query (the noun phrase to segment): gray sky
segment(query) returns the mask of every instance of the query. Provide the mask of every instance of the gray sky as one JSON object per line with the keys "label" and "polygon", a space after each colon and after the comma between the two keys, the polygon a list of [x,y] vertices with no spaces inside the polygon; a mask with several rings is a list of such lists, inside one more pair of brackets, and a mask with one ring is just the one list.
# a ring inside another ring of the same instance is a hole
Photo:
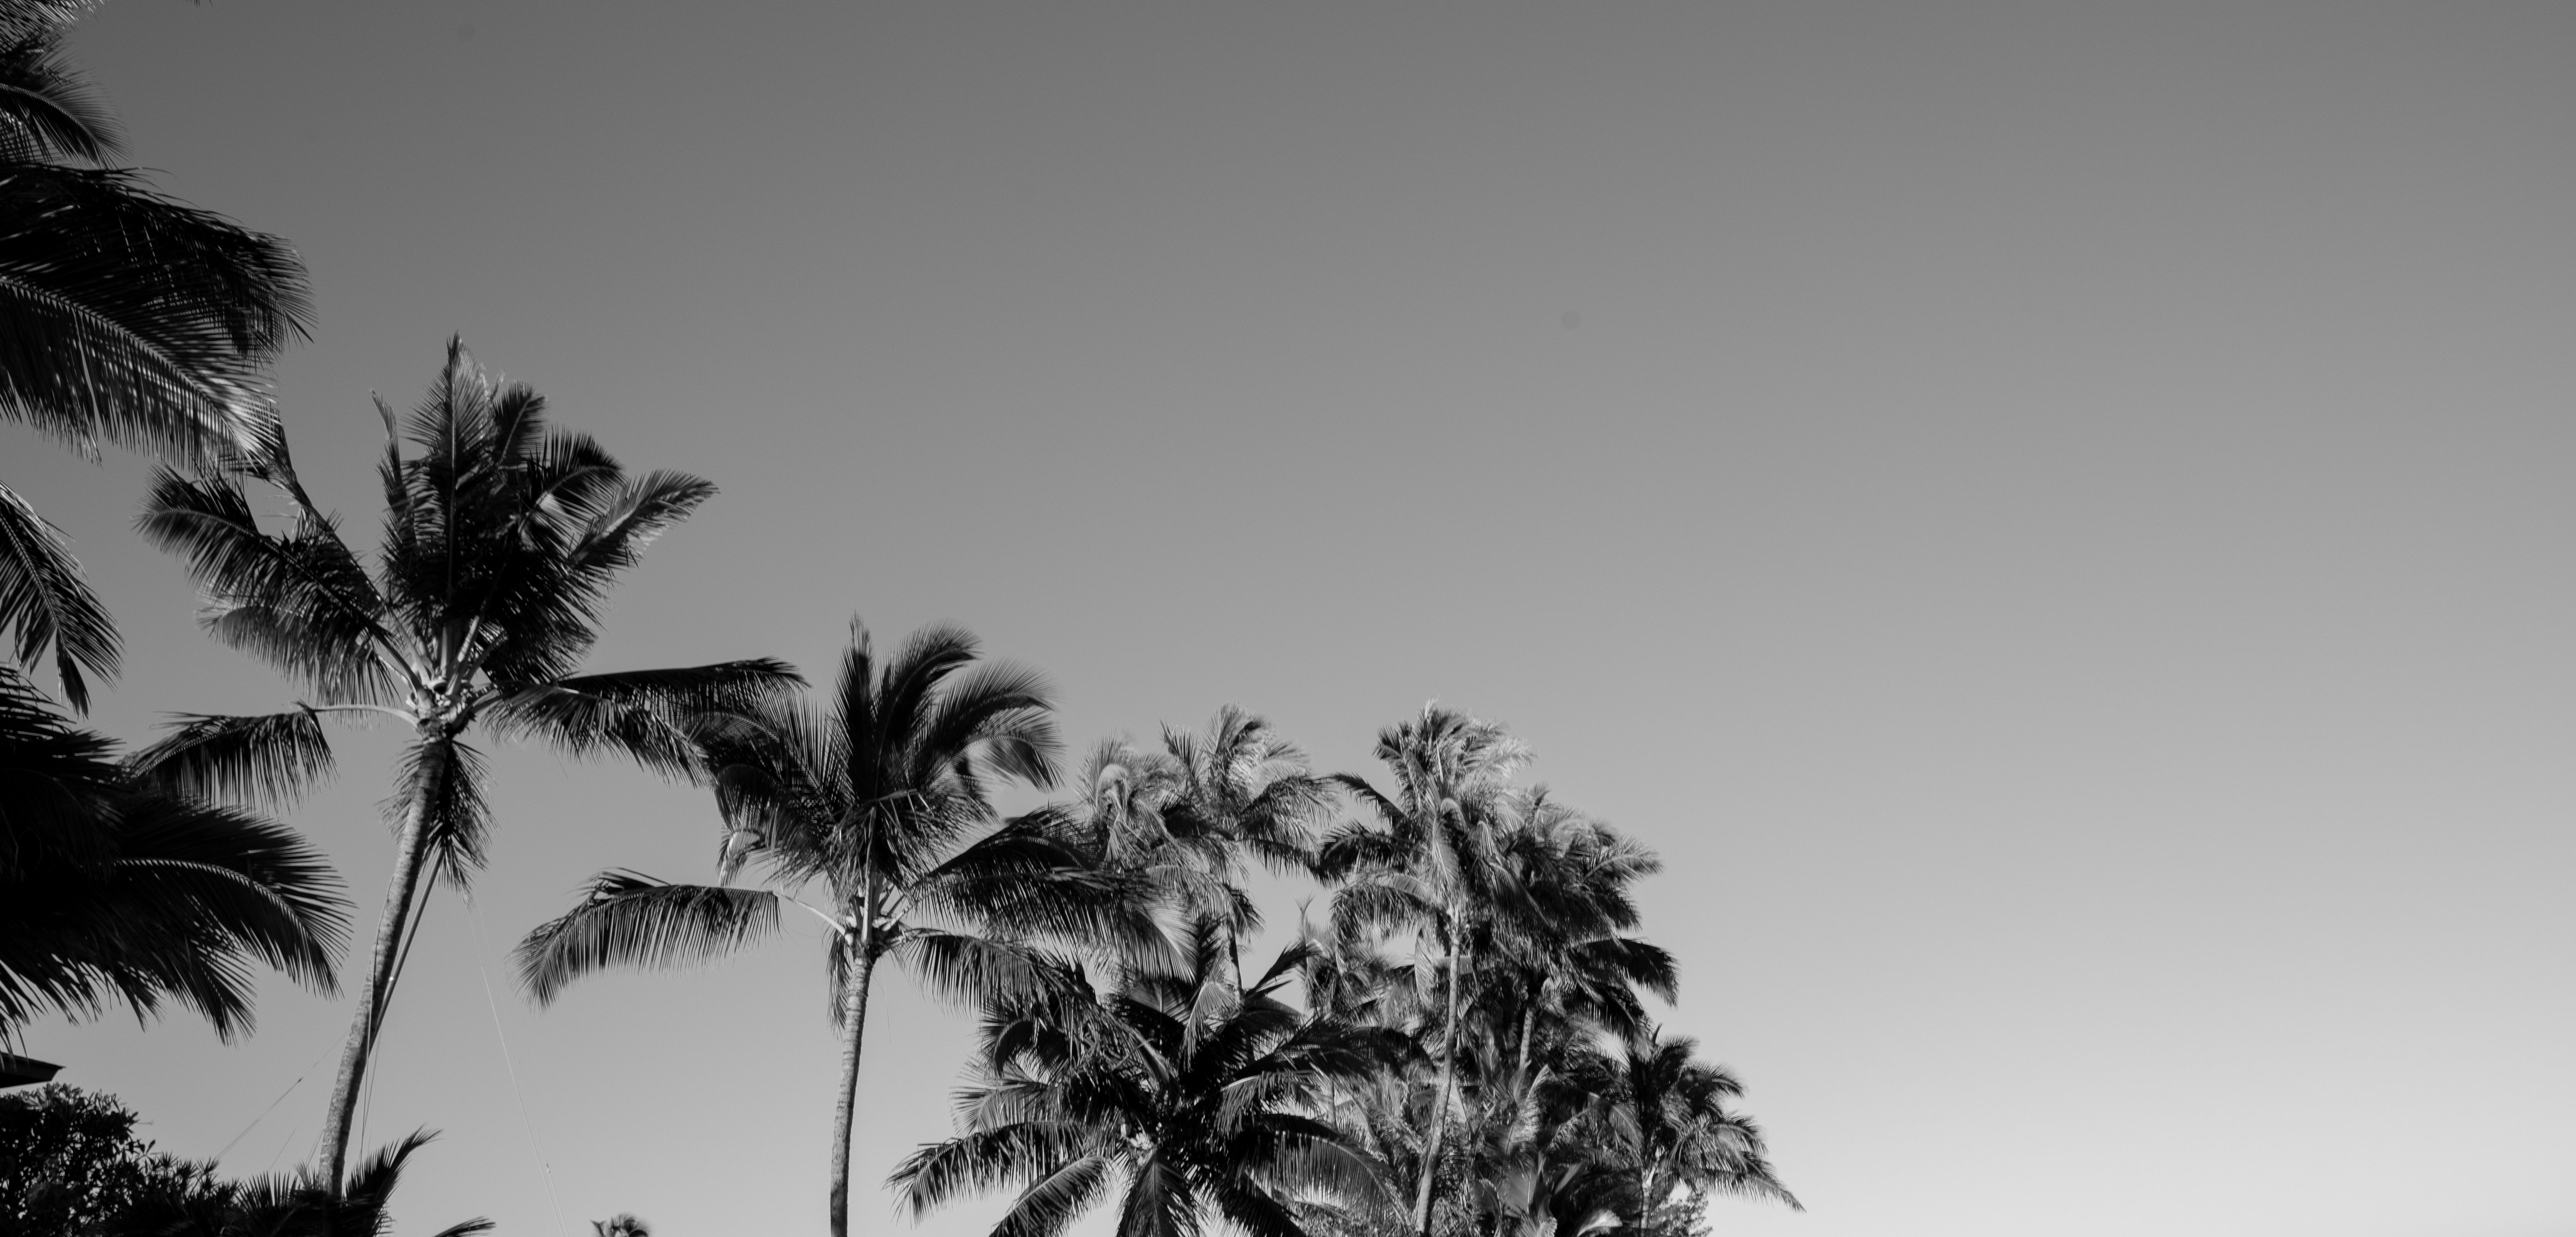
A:
{"label": "gray sky", "polygon": [[[1509,722],[1540,750],[1539,777],[1663,851],[1648,928],[1683,960],[1677,1026],[1741,1072],[1806,1216],[1722,1203],[1718,1231],[1754,1234],[2543,1234],[2576,1229],[2576,1027],[2570,534],[2576,265],[2576,9],[2563,5],[1165,5],[118,2],[75,39],[165,189],[292,240],[314,269],[320,329],[280,370],[288,426],[321,500],[373,528],[371,388],[408,405],[452,332],[635,466],[691,469],[725,490],[630,578],[596,664],[640,667],[771,653],[824,668],[855,611],[887,638],[947,617],[1055,676],[1075,743],[1246,705],[1336,769],[1362,769],[1369,737],[1433,697]],[[820,1230],[834,1056],[811,931],[710,972],[591,981],[541,1015],[512,993],[503,951],[599,866],[695,878],[712,857],[709,804],[631,770],[496,751],[499,840],[473,916],[443,893],[393,1013],[367,1137],[440,1127],[400,1198],[408,1232],[487,1213],[511,1233],[566,1233],[630,1209],[668,1236]],[[252,1173],[308,1155],[347,1006],[272,985],[256,1037],[223,1047],[195,1020],[35,1027],[30,1048],[139,1107],[166,1148]],[[5,429],[6,477],[74,535],[132,643],[102,724],[140,738],[160,711],[276,708],[286,686],[195,632],[184,573],[126,531],[145,473],[131,457],[94,468]],[[892,985],[872,1022],[857,1176],[944,1132],[966,1026]],[[341,782],[292,817],[336,857],[371,923],[386,873],[387,735],[349,741]],[[990,1207],[921,1227],[966,1237]]]}

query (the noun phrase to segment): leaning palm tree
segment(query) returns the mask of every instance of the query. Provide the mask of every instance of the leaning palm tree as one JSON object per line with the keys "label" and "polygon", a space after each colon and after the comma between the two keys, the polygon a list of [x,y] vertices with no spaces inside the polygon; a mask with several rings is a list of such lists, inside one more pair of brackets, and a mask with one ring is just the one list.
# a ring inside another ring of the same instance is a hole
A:
{"label": "leaning palm tree", "polygon": [[309,845],[280,825],[180,797],[138,780],[104,737],[74,726],[15,670],[0,665],[0,1043],[40,1013],[96,1015],[112,1000],[147,1018],[167,998],[199,1012],[227,1039],[250,1025],[254,964],[271,965],[317,991],[332,992],[334,964],[348,929],[337,880]]}
{"label": "leaning palm tree", "polygon": [[[977,642],[962,630],[939,626],[916,634],[889,660],[880,661],[865,628],[856,623],[832,693],[814,705],[772,700],[753,707],[703,710],[693,722],[715,783],[724,830],[715,885],[671,884],[621,870],[598,875],[573,910],[533,931],[517,948],[521,977],[539,1003],[551,1002],[583,974],[614,964],[671,965],[741,948],[777,931],[781,909],[795,905],[819,917],[832,933],[828,977],[842,1051],[833,1140],[830,1215],[834,1237],[848,1233],[848,1168],[869,993],[878,962],[892,957],[945,994],[974,1000],[1031,976],[1029,957],[1016,942],[1028,936],[1135,935],[1129,886],[1089,868],[1052,811],[997,823],[990,796],[997,775],[1050,786],[1057,743],[1047,691],[1037,674],[1002,662],[977,663]],[[762,871],[765,888],[729,884],[747,864]]]}
{"label": "leaning palm tree", "polygon": [[1393,790],[1383,792],[1355,775],[1336,778],[1375,820],[1338,827],[1323,846],[1317,870],[1339,884],[1331,911],[1338,928],[1410,932],[1427,952],[1435,949],[1445,972],[1446,1013],[1441,1022],[1436,1078],[1417,1173],[1412,1225],[1417,1237],[1431,1237],[1434,1183],[1441,1163],[1440,1148],[1454,1098],[1466,981],[1478,916],[1501,896],[1509,874],[1500,843],[1513,814],[1510,777],[1529,757],[1529,750],[1498,724],[1429,704],[1418,719],[1381,730],[1374,752],[1393,775]]}
{"label": "leaning palm tree", "polygon": [[[0,0],[0,422],[22,422],[92,457],[103,443],[154,450],[193,464],[266,444],[277,425],[260,374],[270,359],[302,330],[307,311],[302,267],[284,243],[159,196],[130,171],[98,168],[118,153],[120,137],[85,81],[63,61],[59,46],[69,25],[96,3],[76,0]],[[112,679],[121,660],[117,631],[71,557],[63,534],[0,484],[0,627],[22,665],[52,659],[65,699],[85,712],[88,676]]]}
{"label": "leaning palm tree", "polygon": [[1301,1013],[1280,995],[1304,962],[1302,947],[1291,947],[1247,988],[1228,981],[1231,932],[1210,915],[1189,926],[1176,970],[1136,969],[1105,992],[1095,992],[1078,964],[1052,967],[1052,982],[1025,998],[996,1002],[987,1012],[977,1083],[958,1096],[964,1133],[914,1153],[893,1174],[903,1203],[916,1215],[973,1193],[1016,1186],[1019,1193],[992,1237],[1058,1237],[1121,1182],[1117,1237],[1196,1237],[1212,1216],[1257,1237],[1303,1237],[1299,1205],[1332,1199],[1371,1200],[1384,1188],[1341,1131],[1312,1115],[1330,1082],[1361,1083],[1383,1069],[1401,1038]]}
{"label": "leaning palm tree", "polygon": [[[786,665],[766,658],[671,670],[579,674],[614,582],[658,533],[681,520],[715,491],[707,481],[671,471],[632,476],[590,438],[547,428],[543,399],[525,385],[496,381],[451,339],[444,367],[403,427],[379,400],[388,435],[379,471],[387,511],[372,575],[305,492],[282,440],[199,479],[163,469],[139,525],[160,546],[186,557],[209,602],[203,621],[214,635],[298,680],[305,694],[290,710],[261,716],[189,716],[143,759],[149,774],[183,793],[283,804],[332,767],[321,718],[392,718],[411,733],[387,810],[396,819],[395,862],[363,988],[338,1068],[320,1143],[323,1177],[339,1178],[361,1083],[398,975],[436,879],[462,888],[483,862],[491,814],[483,796],[484,758],[465,738],[478,727],[502,740],[541,740],[573,754],[620,753],[664,775],[693,776],[698,766],[679,723],[682,709],[750,701],[799,682]],[[282,530],[263,527],[244,488],[252,479],[274,487],[293,508]]]}

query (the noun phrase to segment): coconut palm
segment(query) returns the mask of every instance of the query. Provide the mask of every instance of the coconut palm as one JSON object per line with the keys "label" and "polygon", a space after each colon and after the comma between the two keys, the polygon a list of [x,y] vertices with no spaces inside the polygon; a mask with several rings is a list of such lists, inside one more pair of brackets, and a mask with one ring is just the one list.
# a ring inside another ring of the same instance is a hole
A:
{"label": "coconut palm", "polygon": [[1481,1035],[1494,1058],[1483,1072],[1485,1087],[1497,1093],[1496,1111],[1506,1111],[1529,1082],[1533,1066],[1568,1043],[1601,1031],[1625,1040],[1646,1024],[1640,993],[1651,993],[1668,1002],[1677,997],[1678,969],[1670,953],[1633,935],[1641,919],[1630,886],[1662,869],[1654,852],[1557,799],[1543,786],[1518,794],[1497,851],[1502,872],[1493,897],[1475,924],[1473,948],[1480,960],[1466,999],[1484,1017],[1468,1019],[1468,1033]]}
{"label": "coconut palm", "polygon": [[645,1222],[632,1214],[620,1213],[607,1220],[593,1221],[595,1237],[651,1237],[651,1230]]}
{"label": "coconut palm", "polygon": [[[832,1012],[842,1037],[829,1207],[834,1237],[848,1232],[848,1167],[868,1001],[876,965],[891,956],[945,995],[974,1000],[1032,974],[1018,939],[1039,934],[1094,936],[1151,931],[1129,911],[1131,888],[1092,870],[1062,837],[1068,824],[1050,811],[997,823],[990,796],[996,776],[1051,786],[1057,742],[1047,691],[1037,674],[1003,662],[978,662],[977,643],[963,630],[939,626],[916,634],[889,660],[880,661],[865,628],[856,623],[836,684],[824,701],[703,711],[694,721],[724,821],[717,885],[671,884],[622,870],[601,873],[572,910],[532,932],[517,949],[522,981],[540,1003],[551,1002],[577,977],[613,964],[680,964],[742,947],[776,932],[782,908],[798,907],[822,919],[831,933],[828,968]],[[760,870],[764,888],[729,884],[746,865]]]}
{"label": "coconut palm", "polygon": [[167,998],[201,1013],[226,1039],[250,1027],[255,963],[273,966],[316,991],[332,992],[334,964],[348,929],[337,881],[318,855],[291,831],[268,821],[172,795],[137,779],[104,737],[71,725],[16,670],[0,666],[0,1042],[40,1013],[96,1015],[112,1000],[146,1018]]}
{"label": "coconut palm", "polygon": [[[374,572],[367,571],[302,486],[283,441],[200,479],[163,469],[139,525],[157,544],[186,557],[209,602],[204,623],[217,638],[268,662],[304,688],[292,710],[260,716],[188,716],[142,763],[161,783],[187,793],[283,804],[333,766],[320,718],[394,718],[410,735],[387,811],[396,821],[395,862],[360,998],[335,1079],[320,1146],[323,1178],[339,1179],[360,1084],[399,973],[407,922],[415,934],[432,882],[443,877],[461,890],[483,862],[492,817],[482,789],[486,767],[468,733],[548,743],[570,754],[619,753],[668,776],[694,776],[696,755],[677,722],[685,708],[749,701],[798,682],[791,668],[769,658],[655,671],[577,674],[598,630],[610,587],[658,533],[684,518],[715,491],[707,481],[672,471],[630,475],[591,438],[548,428],[542,396],[488,376],[454,340],[427,396],[401,426],[380,400],[388,438],[378,471],[387,510]],[[263,528],[244,489],[254,479],[283,493],[293,510],[282,530]]]}
{"label": "coconut palm", "polygon": [[1301,1013],[1279,995],[1303,962],[1301,946],[1284,951],[1248,988],[1228,981],[1230,933],[1219,918],[1205,915],[1186,930],[1179,968],[1132,970],[1108,990],[1096,993],[1078,964],[1054,967],[1055,982],[1024,998],[998,1002],[987,1011],[977,1083],[959,1094],[964,1133],[909,1156],[891,1179],[915,1216],[975,1192],[1016,1186],[1019,1192],[993,1237],[1057,1237],[1119,1184],[1118,1237],[1193,1237],[1214,1217],[1257,1237],[1303,1237],[1296,1207],[1308,1200],[1375,1197],[1383,1188],[1340,1130],[1311,1115],[1330,1081],[1361,1082],[1378,1072],[1401,1039]]}
{"label": "coconut palm", "polygon": [[[157,195],[130,171],[96,168],[119,152],[120,137],[85,81],[64,63],[59,46],[70,23],[96,4],[68,0],[0,0],[0,421],[24,423],[94,458],[101,443],[155,450],[194,464],[268,443],[277,424],[260,375],[268,361],[303,329],[307,312],[303,269],[284,243]],[[121,657],[116,630],[69,554],[65,537],[16,494],[0,484],[0,626],[29,667],[50,655],[67,701],[85,712],[88,676],[113,678]]]}
{"label": "coconut palm", "polygon": [[1500,842],[1513,813],[1510,777],[1530,755],[1501,725],[1428,704],[1417,719],[1381,730],[1373,753],[1393,774],[1392,791],[1381,791],[1355,775],[1336,779],[1375,820],[1336,828],[1322,849],[1318,871],[1339,883],[1331,914],[1345,931],[1362,926],[1414,933],[1425,965],[1435,949],[1447,973],[1437,1073],[1418,1166],[1412,1226],[1418,1237],[1431,1236],[1433,1185],[1441,1162],[1440,1147],[1454,1099],[1466,969],[1471,961],[1475,921],[1507,875]]}
{"label": "coconut palm", "polygon": [[1630,886],[1661,866],[1650,850],[1556,799],[1543,787],[1520,793],[1500,847],[1504,876],[1473,930],[1476,964],[1466,988],[1460,1066],[1468,1138],[1458,1154],[1459,1208],[1476,1213],[1481,1231],[1529,1234],[1552,1214],[1550,1202],[1569,1165],[1590,1162],[1556,1144],[1553,1132],[1574,1114],[1559,1098],[1570,1063],[1586,1059],[1601,1035],[1623,1039],[1647,1024],[1640,996],[1649,992],[1669,1001],[1676,995],[1677,967],[1667,951],[1630,935],[1640,919]]}
{"label": "coconut palm", "polygon": [[[1376,953],[1374,924],[1345,917],[1330,935],[1314,941],[1305,981],[1311,1000],[1348,1018],[1405,1031],[1435,1054],[1453,1042],[1457,1126],[1432,1146],[1433,1132],[1453,1122],[1421,1120],[1424,1111],[1439,1112],[1440,1079],[1393,1077],[1343,1096],[1335,1118],[1358,1139],[1385,1175],[1418,1184],[1427,1160],[1438,1182],[1431,1217],[1435,1231],[1460,1233],[1498,1227],[1530,1187],[1515,1176],[1531,1159],[1531,1141],[1547,1128],[1539,1097],[1567,1060],[1605,1030],[1620,1034],[1644,1021],[1640,993],[1673,996],[1676,968],[1667,952],[1629,935],[1639,919],[1629,886],[1659,866],[1650,851],[1538,789],[1512,792],[1496,817],[1459,952],[1476,959],[1452,984],[1445,969],[1419,957],[1409,968]],[[1416,1231],[1406,1215],[1334,1216],[1326,1227],[1339,1234]],[[1412,923],[1428,922],[1437,909],[1410,895],[1397,906]]]}

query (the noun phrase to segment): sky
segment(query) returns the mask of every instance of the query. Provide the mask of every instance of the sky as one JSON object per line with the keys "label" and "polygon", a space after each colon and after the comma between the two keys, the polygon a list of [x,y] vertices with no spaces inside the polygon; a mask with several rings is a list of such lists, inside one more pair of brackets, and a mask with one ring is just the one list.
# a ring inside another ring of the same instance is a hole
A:
{"label": "sky", "polygon": [[[2576,346],[2576,7],[2556,4],[992,4],[115,0],[72,39],[164,190],[292,241],[312,270],[317,326],[276,371],[287,428],[318,500],[373,528],[374,391],[408,406],[452,334],[635,467],[696,471],[723,491],[631,573],[592,664],[634,668],[776,654],[821,674],[859,615],[884,639],[945,619],[1052,677],[1072,745],[1254,709],[1332,769],[1368,772],[1371,737],[1433,699],[1508,723],[1540,754],[1530,776],[1661,851],[1645,929],[1680,957],[1683,991],[1664,1021],[1738,1072],[1803,1213],[1724,1201],[1715,1231],[1766,1236],[2149,1234],[2528,1237],[2576,1232],[2576,898],[2576,576]],[[572,1234],[628,1210],[666,1236],[821,1231],[835,1055],[812,930],[702,972],[607,975],[539,1011],[515,991],[505,952],[601,867],[702,878],[716,839],[707,795],[624,767],[495,749],[496,845],[470,906],[441,890],[385,1033],[365,1137],[443,1130],[404,1178],[401,1232],[488,1214],[509,1234]],[[27,1049],[141,1110],[162,1148],[256,1174],[309,1157],[349,1004],[269,982],[255,1035],[224,1045],[191,1016],[30,1027]],[[186,574],[128,531],[149,467],[130,455],[94,465],[0,426],[0,474],[68,532],[128,637],[127,671],[94,717],[139,741],[167,714],[283,708],[289,686],[196,630]],[[969,1023],[890,983],[871,1017],[854,1177],[869,1187],[914,1145],[944,1136]],[[288,817],[333,857],[369,925],[387,880],[390,735],[349,733],[338,780]],[[997,1211],[965,1206],[912,1227],[871,1187],[853,1205],[865,1230],[970,1237]]]}

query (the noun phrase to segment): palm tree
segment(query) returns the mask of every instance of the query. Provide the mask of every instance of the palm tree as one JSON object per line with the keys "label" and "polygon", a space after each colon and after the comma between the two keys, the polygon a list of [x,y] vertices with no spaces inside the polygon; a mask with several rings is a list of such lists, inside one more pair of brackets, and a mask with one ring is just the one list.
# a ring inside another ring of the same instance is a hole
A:
{"label": "palm tree", "polygon": [[[945,994],[974,1000],[1033,973],[1015,937],[1150,931],[1127,916],[1130,887],[1092,871],[1061,837],[1066,823],[1047,811],[997,824],[990,796],[995,775],[1052,785],[1057,742],[1047,691],[1037,674],[1003,662],[977,663],[977,643],[965,631],[940,626],[917,633],[889,661],[879,662],[866,629],[856,623],[831,696],[813,705],[780,701],[701,712],[695,722],[725,827],[715,885],[670,884],[622,870],[601,873],[572,910],[532,932],[517,949],[522,980],[540,1003],[552,1002],[575,978],[612,964],[672,965],[736,949],[775,932],[782,908],[796,905],[820,918],[833,934],[828,978],[842,1049],[833,1142],[830,1214],[834,1237],[848,1233],[848,1166],[868,999],[876,965],[891,956]],[[766,888],[736,887],[728,883],[747,863],[760,866]],[[822,907],[802,901],[819,884]]]}
{"label": "palm tree", "polygon": [[1563,1100],[1565,1072],[1604,1033],[1624,1040],[1646,1024],[1641,993],[1674,999],[1679,976],[1671,954],[1630,934],[1640,921],[1630,886],[1661,868],[1652,851],[1556,799],[1542,786],[1519,794],[1499,848],[1504,874],[1472,933],[1478,964],[1467,987],[1460,1068],[1473,1137],[1462,1157],[1475,1194],[1460,1203],[1481,1210],[1493,1233],[1533,1236],[1552,1221],[1551,1201],[1571,1165],[1589,1164],[1582,1142],[1559,1145],[1554,1133],[1575,1114]]}
{"label": "palm tree", "polygon": [[[160,546],[185,556],[210,602],[204,621],[214,635],[298,680],[306,693],[289,711],[259,716],[189,716],[143,760],[153,777],[184,793],[284,803],[333,766],[320,717],[393,717],[412,734],[387,811],[397,818],[395,862],[361,996],[339,1065],[321,1140],[323,1178],[339,1178],[359,1088],[408,946],[437,877],[462,888],[483,862],[491,816],[483,795],[484,759],[465,739],[477,725],[505,740],[540,739],[572,754],[621,753],[666,776],[694,776],[698,765],[678,721],[683,708],[749,701],[800,681],[786,665],[766,658],[671,670],[576,674],[595,638],[610,586],[659,532],[683,519],[715,491],[707,481],[672,471],[632,476],[590,438],[547,428],[543,398],[523,384],[500,384],[451,339],[444,367],[402,429],[380,400],[388,441],[378,469],[387,510],[372,576],[305,492],[282,440],[202,479],[162,470],[139,525]],[[254,478],[284,494],[294,513],[280,532],[261,527],[243,487]]]}
{"label": "palm tree", "polygon": [[1326,840],[1318,866],[1327,879],[1340,881],[1331,912],[1338,926],[1414,932],[1417,939],[1438,949],[1446,968],[1447,1007],[1436,1057],[1438,1073],[1419,1163],[1412,1223],[1417,1237],[1431,1237],[1433,1186],[1439,1167],[1442,1135],[1454,1097],[1465,972],[1472,952],[1474,923],[1505,873],[1498,840],[1511,818],[1510,776],[1530,755],[1501,725],[1428,704],[1418,719],[1382,730],[1373,752],[1395,777],[1391,794],[1354,775],[1336,778],[1377,820],[1341,826]]}
{"label": "palm tree", "polygon": [[1368,1198],[1382,1188],[1342,1133],[1311,1114],[1329,1080],[1361,1081],[1377,1073],[1400,1039],[1299,1012],[1279,995],[1303,962],[1302,947],[1289,948],[1249,987],[1238,989],[1226,979],[1230,932],[1212,915],[1190,926],[1177,970],[1134,970],[1109,991],[1095,993],[1078,965],[1057,965],[1053,984],[1023,999],[998,1002],[986,1014],[979,1082],[959,1095],[965,1133],[914,1153],[893,1175],[903,1203],[917,1215],[971,1193],[1016,1185],[1020,1193],[992,1237],[1058,1237],[1123,1177],[1117,1237],[1195,1237],[1210,1213],[1256,1237],[1303,1237],[1296,1206],[1319,1197]]}
{"label": "palm tree", "polygon": [[607,1220],[593,1221],[595,1237],[651,1237],[651,1230],[645,1222],[631,1214],[621,1213]]}
{"label": "palm tree", "polygon": [[[1243,884],[1250,859],[1276,874],[1311,871],[1315,858],[1312,825],[1332,801],[1333,784],[1312,774],[1303,753],[1258,716],[1229,705],[1221,710],[1203,735],[1164,729],[1160,751],[1113,739],[1098,746],[1080,778],[1081,842],[1101,866],[1137,875],[1156,891],[1160,907],[1183,925],[1205,915],[1218,917],[1234,937],[1259,929],[1260,913]],[[1239,947],[1229,944],[1229,958],[1240,980]]]}
{"label": "palm tree", "polygon": [[1474,949],[1482,957],[1467,1000],[1487,1012],[1480,1032],[1512,1062],[1488,1071],[1489,1084],[1506,1106],[1528,1086],[1533,1065],[1575,1039],[1600,1031],[1625,1039],[1646,1023],[1639,993],[1651,993],[1668,1002],[1677,997],[1678,967],[1668,951],[1631,935],[1641,919],[1629,887],[1662,869],[1653,851],[1558,800],[1544,786],[1516,795],[1510,825],[1497,850],[1504,876],[1494,884],[1503,895],[1491,901],[1476,924]]}
{"label": "palm tree", "polygon": [[1591,1150],[1594,1171],[1563,1194],[1559,1212],[1615,1209],[1629,1228],[1658,1237],[1680,1237],[1709,1194],[1728,1194],[1780,1202],[1797,1211],[1804,1208],[1777,1178],[1758,1126],[1727,1105],[1744,1093],[1740,1081],[1725,1068],[1695,1060],[1696,1040],[1666,1034],[1649,1024],[1612,1054],[1595,1053],[1569,1073],[1574,1087],[1599,1099],[1576,1140]]}
{"label": "palm tree", "polygon": [[[103,1227],[105,1237],[384,1237],[391,1232],[390,1201],[408,1157],[436,1136],[423,1130],[383,1148],[352,1170],[345,1182],[313,1171],[213,1187],[146,1201]],[[490,1220],[477,1218],[442,1228],[432,1237],[475,1237],[495,1228]]]}
{"label": "palm tree", "polygon": [[[1410,968],[1378,955],[1373,948],[1383,922],[1343,915],[1330,935],[1314,941],[1306,981],[1310,999],[1346,1018],[1410,1032],[1434,1054],[1454,1045],[1452,1074],[1462,1128],[1431,1145],[1446,1120],[1415,1123],[1423,1092],[1415,1079],[1397,1077],[1351,1092],[1337,1107],[1337,1120],[1367,1148],[1384,1174],[1418,1183],[1427,1161],[1438,1180],[1454,1184],[1437,1192],[1431,1219],[1440,1232],[1517,1231],[1508,1221],[1531,1206],[1535,1146],[1544,1146],[1551,1113],[1543,1099],[1568,1058],[1605,1030],[1621,1034],[1643,1022],[1640,992],[1672,997],[1677,975],[1669,953],[1629,935],[1639,920],[1629,886],[1659,866],[1651,852],[1540,789],[1512,792],[1494,817],[1460,951],[1476,963],[1458,972],[1454,988],[1445,969],[1420,956]],[[1348,1234],[1418,1231],[1402,1216],[1349,1216],[1329,1227]],[[1380,876],[1402,899],[1398,922],[1424,922],[1436,911],[1401,879]]]}
{"label": "palm tree", "polygon": [[254,963],[276,967],[317,992],[334,990],[333,970],[348,928],[337,881],[318,855],[291,831],[273,823],[173,795],[137,779],[104,737],[72,726],[16,670],[0,666],[0,1043],[32,1018],[48,1011],[95,1016],[113,999],[146,1018],[167,998],[198,1011],[227,1039],[250,1026]]}
{"label": "palm tree", "polygon": [[[276,420],[260,375],[268,361],[304,328],[307,312],[303,269],[284,243],[160,196],[129,171],[94,167],[118,154],[120,138],[86,83],[59,55],[63,33],[95,0],[0,0],[0,421],[23,422],[94,458],[101,443],[157,450],[193,464],[264,445],[274,437]],[[50,652],[66,700],[86,712],[88,675],[113,679],[121,658],[115,627],[69,555],[65,536],[0,484],[0,626],[30,668]]]}

